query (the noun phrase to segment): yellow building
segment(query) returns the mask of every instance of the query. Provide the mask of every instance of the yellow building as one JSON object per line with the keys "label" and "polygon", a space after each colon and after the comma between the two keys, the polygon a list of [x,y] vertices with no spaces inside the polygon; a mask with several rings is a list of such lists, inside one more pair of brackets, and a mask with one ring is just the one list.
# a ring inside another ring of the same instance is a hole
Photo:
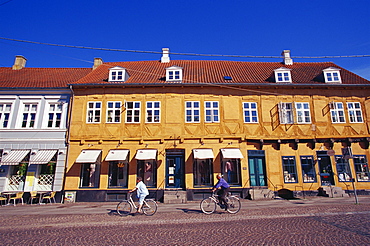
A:
{"label": "yellow building", "polygon": [[150,195],[166,202],[179,202],[204,198],[216,181],[215,176],[221,172],[231,186],[232,193],[251,199],[268,198],[277,194],[284,195],[288,192],[317,195],[319,191],[331,195],[342,195],[353,190],[353,184],[360,192],[370,189],[368,162],[369,154],[369,94],[370,82],[330,62],[316,63],[293,63],[288,51],[283,52],[283,62],[254,62],[170,60],[167,49],[163,49],[162,61],[113,62],[103,63],[101,59],[95,59],[95,68],[90,74],[71,85],[73,96],[68,142],[69,146],[65,185],[65,190],[76,192],[76,201],[111,201],[124,198],[126,193],[135,186],[136,176],[142,176],[150,191]]}

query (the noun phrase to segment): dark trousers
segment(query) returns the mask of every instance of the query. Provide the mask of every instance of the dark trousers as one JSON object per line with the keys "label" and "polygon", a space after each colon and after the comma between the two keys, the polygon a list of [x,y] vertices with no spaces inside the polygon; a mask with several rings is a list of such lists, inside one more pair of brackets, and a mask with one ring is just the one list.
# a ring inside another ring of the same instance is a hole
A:
{"label": "dark trousers", "polygon": [[229,188],[222,188],[216,193],[218,194],[218,198],[220,202],[220,204],[224,204],[225,205],[227,204],[226,197],[229,191]]}

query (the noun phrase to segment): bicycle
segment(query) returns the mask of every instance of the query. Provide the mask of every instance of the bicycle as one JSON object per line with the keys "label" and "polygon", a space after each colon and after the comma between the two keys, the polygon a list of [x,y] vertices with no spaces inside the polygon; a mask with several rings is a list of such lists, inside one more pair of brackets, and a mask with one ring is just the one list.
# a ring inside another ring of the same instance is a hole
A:
{"label": "bicycle", "polygon": [[[126,216],[130,214],[132,214],[132,210],[135,209],[137,210],[138,208],[134,202],[132,198],[132,193],[129,193],[128,199],[126,200],[124,200],[118,203],[116,210],[118,214],[122,216]],[[145,215],[150,216],[154,215],[156,213],[158,205],[157,204],[154,200],[155,199],[145,199],[143,205],[142,210]]]}
{"label": "bicycle", "polygon": [[[211,196],[202,200],[200,204],[200,207],[203,213],[207,214],[211,214],[215,212],[218,204],[223,210],[223,204],[220,204],[220,202],[218,198],[218,194],[217,196],[214,191]],[[228,194],[226,197],[226,202],[227,200],[228,207],[226,211],[231,214],[235,214],[239,212],[241,207],[241,203],[238,197],[231,195]]]}

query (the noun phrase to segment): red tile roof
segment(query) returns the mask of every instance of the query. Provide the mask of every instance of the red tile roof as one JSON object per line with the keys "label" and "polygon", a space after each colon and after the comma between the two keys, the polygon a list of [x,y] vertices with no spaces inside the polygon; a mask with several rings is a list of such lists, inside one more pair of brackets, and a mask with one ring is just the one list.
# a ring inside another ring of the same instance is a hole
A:
{"label": "red tile roof", "polygon": [[93,70],[90,68],[23,68],[19,70],[14,70],[8,67],[0,67],[0,88],[33,88],[31,87],[40,88],[55,88],[68,87],[68,84],[72,83],[85,76]]}
{"label": "red tile roof", "polygon": [[[172,83],[165,81],[165,68],[176,65],[183,68],[183,77],[182,84],[203,83],[225,83],[229,84],[242,83],[259,83],[264,84],[275,83],[274,76],[274,69],[285,67],[291,69],[292,84],[325,84],[322,70],[331,67],[335,67],[340,69],[342,84],[370,84],[369,81],[361,77],[330,62],[314,63],[301,63],[297,62],[292,65],[285,65],[279,62],[249,62],[227,61],[191,60],[174,60],[168,63],[162,63],[158,61],[109,62],[104,63],[90,73],[73,84],[111,84],[108,80],[109,72],[109,68],[117,66],[125,68],[130,76],[128,80],[117,84],[141,84]],[[225,80],[223,76],[230,76],[233,80]]]}

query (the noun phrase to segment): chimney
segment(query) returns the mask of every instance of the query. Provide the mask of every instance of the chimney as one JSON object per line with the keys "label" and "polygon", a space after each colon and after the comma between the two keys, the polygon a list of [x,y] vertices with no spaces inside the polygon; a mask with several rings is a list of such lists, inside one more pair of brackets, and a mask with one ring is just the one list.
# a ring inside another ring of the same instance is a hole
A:
{"label": "chimney", "polygon": [[17,55],[15,59],[14,65],[12,67],[13,70],[19,70],[25,67],[25,66],[27,59],[24,57],[20,55]]}
{"label": "chimney", "polygon": [[293,65],[293,61],[290,56],[290,50],[283,50],[282,54],[280,55],[283,55],[283,60],[284,58],[283,63],[286,65]]}
{"label": "chimney", "polygon": [[99,66],[103,64],[103,62],[102,58],[94,58],[94,61],[93,70],[97,68]]}
{"label": "chimney", "polygon": [[161,63],[168,63],[170,62],[169,53],[169,48],[162,48],[162,52]]}

